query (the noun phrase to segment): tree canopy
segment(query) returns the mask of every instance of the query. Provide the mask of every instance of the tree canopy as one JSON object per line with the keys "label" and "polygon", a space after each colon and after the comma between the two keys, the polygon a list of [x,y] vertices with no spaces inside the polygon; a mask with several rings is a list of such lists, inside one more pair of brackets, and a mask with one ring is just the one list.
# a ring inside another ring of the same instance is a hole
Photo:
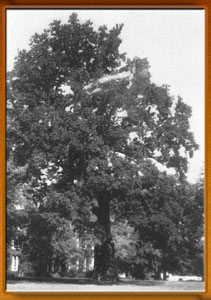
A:
{"label": "tree canopy", "polygon": [[[184,184],[188,160],[198,148],[189,124],[191,109],[179,96],[177,100],[171,97],[168,85],[158,86],[151,81],[149,64],[146,58],[128,59],[125,53],[119,53],[123,25],[117,25],[109,30],[105,25],[95,29],[91,21],[81,23],[76,14],[72,14],[66,25],[56,20],[41,34],[36,34],[31,38],[29,51],[23,50],[18,53],[13,70],[7,74],[8,80],[7,97],[8,111],[7,145],[8,169],[13,165],[22,195],[24,195],[27,221],[23,224],[25,237],[23,251],[35,259],[33,244],[37,247],[38,259],[47,273],[48,268],[47,263],[56,257],[63,265],[74,250],[71,232],[67,228],[69,223],[79,235],[87,232],[93,235],[94,251],[94,277],[100,280],[117,280],[119,261],[124,260],[131,265],[132,255],[127,248],[133,235],[132,250],[137,253],[141,262],[145,262],[147,258],[146,253],[159,257],[159,263],[169,271],[172,267],[167,265],[177,252],[181,238],[177,221],[181,219],[184,211],[189,221],[188,204],[181,204],[181,197],[176,186]],[[16,201],[13,191],[18,185],[9,181],[12,176],[8,175],[8,203]],[[175,169],[175,175],[171,177],[159,171],[158,164]],[[121,250],[118,244],[124,234],[124,228],[128,230],[127,240]],[[59,237],[62,230],[64,238],[56,240],[55,236]],[[17,174],[18,170],[24,170],[24,176]],[[135,243],[135,236],[140,238]],[[112,217],[116,225],[112,225]],[[120,76],[124,73],[129,76]],[[166,246],[169,250],[166,255]],[[70,240],[66,238],[69,234]]]}

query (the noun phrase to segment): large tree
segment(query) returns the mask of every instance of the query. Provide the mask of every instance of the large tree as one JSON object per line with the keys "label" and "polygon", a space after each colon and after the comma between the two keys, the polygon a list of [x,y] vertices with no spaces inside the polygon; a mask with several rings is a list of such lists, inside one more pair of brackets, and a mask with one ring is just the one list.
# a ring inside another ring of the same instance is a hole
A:
{"label": "large tree", "polygon": [[[90,21],[81,24],[76,14],[71,14],[67,25],[55,20],[42,34],[36,34],[32,37],[29,51],[19,51],[13,70],[8,74],[8,100],[11,104],[11,120],[17,125],[16,130],[9,130],[8,137],[11,144],[10,153],[16,166],[27,166],[28,185],[33,187],[33,201],[40,210],[52,203],[51,212],[58,210],[61,217],[68,218],[79,232],[86,228],[91,228],[95,236],[95,277],[101,280],[118,280],[114,244],[111,232],[111,216],[115,217],[119,211],[124,211],[130,201],[142,201],[143,197],[136,197],[145,193],[150,182],[146,182],[143,189],[144,177],[148,169],[156,162],[175,169],[182,181],[187,170],[187,154],[192,155],[197,146],[189,129],[189,119],[191,115],[191,108],[179,97],[177,101],[170,97],[168,86],[158,86],[151,82],[147,59],[134,58],[133,60],[126,59],[126,55],[119,53],[121,26],[117,25],[109,31],[105,25],[95,30]],[[58,197],[62,196],[62,201],[56,200],[55,193]]]}

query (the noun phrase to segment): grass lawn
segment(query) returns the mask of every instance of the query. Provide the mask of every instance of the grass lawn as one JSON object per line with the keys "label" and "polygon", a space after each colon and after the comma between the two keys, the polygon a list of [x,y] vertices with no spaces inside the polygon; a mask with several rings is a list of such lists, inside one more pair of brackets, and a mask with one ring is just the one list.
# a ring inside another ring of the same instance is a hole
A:
{"label": "grass lawn", "polygon": [[24,292],[31,291],[37,292],[41,291],[48,292],[52,291],[55,292],[59,291],[60,292],[64,291],[65,292],[93,292],[97,291],[102,292],[106,291],[110,292],[139,292],[146,291],[150,292],[163,291],[200,291],[200,292],[204,291],[204,282],[196,282],[192,281],[186,282],[181,281],[177,282],[159,281],[125,280],[121,280],[121,282],[117,284],[100,284],[100,285],[87,282],[80,282],[75,281],[59,282],[46,282],[48,281],[37,282],[29,281],[24,279],[22,280],[11,280],[7,281],[7,291],[20,291],[18,292],[26,291]]}

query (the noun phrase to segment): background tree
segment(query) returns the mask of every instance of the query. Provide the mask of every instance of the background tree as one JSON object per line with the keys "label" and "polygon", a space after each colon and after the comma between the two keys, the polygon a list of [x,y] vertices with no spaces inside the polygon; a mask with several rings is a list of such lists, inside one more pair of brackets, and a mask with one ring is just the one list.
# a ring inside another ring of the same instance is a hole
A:
{"label": "background tree", "polygon": [[[182,222],[183,230],[184,248],[186,252],[186,263],[184,263],[184,273],[187,269],[190,274],[196,274],[204,279],[204,265],[203,261],[204,253],[204,176],[202,173],[196,184],[190,184],[186,182],[185,187],[182,188],[183,192],[183,197],[180,199],[184,199],[183,204],[183,209],[184,209]],[[187,266],[187,261],[189,263]]]}
{"label": "background tree", "polygon": [[[161,274],[166,280],[166,274],[168,273],[189,275],[198,274],[203,277],[203,239],[204,233],[203,190],[203,180],[198,184],[191,184],[186,181],[184,182],[179,181],[176,177],[157,170],[157,175],[153,177],[152,172],[149,180],[145,176],[146,183],[149,183],[151,178],[151,184],[145,192],[145,199],[143,196],[141,202],[135,204],[136,211],[140,209],[142,213],[139,214],[134,218],[131,213],[130,223],[136,229],[139,234],[139,239],[138,248],[142,258],[142,262],[138,263],[134,271],[134,276],[140,276],[144,278],[149,274],[154,275],[154,279],[161,279]],[[199,267],[198,272],[193,271],[195,263]],[[145,267],[146,265],[146,272],[143,273]]]}
{"label": "background tree", "polygon": [[[146,189],[142,188],[144,180],[142,174],[147,165],[152,164],[152,160],[174,168],[182,180],[187,170],[187,152],[191,157],[197,146],[189,129],[189,120],[192,110],[179,97],[177,102],[170,96],[168,86],[157,86],[150,81],[149,65],[146,59],[126,60],[126,54],[119,54],[120,36],[122,25],[117,25],[109,31],[105,25],[95,30],[90,21],[80,23],[76,14],[71,14],[67,25],[55,20],[42,34],[36,34],[32,37],[29,51],[19,51],[13,70],[10,74],[10,88],[8,96],[12,109],[13,121],[19,128],[12,140],[13,146],[11,151],[17,166],[27,166],[28,183],[34,181],[37,188],[33,188],[33,199],[41,197],[37,203],[39,210],[43,209],[43,215],[52,194],[57,193],[65,198],[62,207],[60,201],[57,209],[65,207],[60,217],[66,217],[77,229],[93,225],[90,219],[95,214],[94,230],[95,240],[95,277],[101,280],[118,280],[114,245],[111,229],[110,217],[126,207],[126,204],[136,200],[136,194],[144,194],[151,181],[145,183]],[[98,92],[90,93],[87,88],[100,77],[132,70],[131,77],[120,80],[107,81]],[[46,187],[46,180],[50,181],[50,192]],[[70,212],[67,208],[73,207],[74,218]],[[9,141],[12,136],[12,130],[8,135]],[[53,214],[51,205],[48,211]],[[47,251],[45,243],[43,251]]]}
{"label": "background tree", "polygon": [[131,266],[136,258],[137,254],[138,235],[136,233],[134,228],[128,224],[127,220],[120,222],[115,222],[113,223],[111,228],[112,236],[114,241],[115,249],[115,254],[118,270],[119,272],[124,273],[125,273],[127,278],[131,273]]}

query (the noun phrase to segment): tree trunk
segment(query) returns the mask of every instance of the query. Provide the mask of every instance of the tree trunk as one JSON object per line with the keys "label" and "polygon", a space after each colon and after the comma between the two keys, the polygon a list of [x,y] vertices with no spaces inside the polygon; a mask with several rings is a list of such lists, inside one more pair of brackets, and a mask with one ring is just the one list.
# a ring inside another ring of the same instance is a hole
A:
{"label": "tree trunk", "polygon": [[43,260],[40,262],[39,263],[35,268],[35,271],[36,277],[45,277],[49,276],[48,267],[48,262],[46,258],[46,261]]}
{"label": "tree trunk", "polygon": [[163,280],[166,281],[167,279],[167,274],[166,270],[163,270]]}
{"label": "tree trunk", "polygon": [[157,280],[161,280],[161,275],[160,270],[158,270],[155,272],[154,279]]}
{"label": "tree trunk", "polygon": [[60,266],[61,264],[60,276],[63,277],[65,276],[67,269],[66,263],[63,261],[61,261],[61,262]]}
{"label": "tree trunk", "polygon": [[118,282],[118,275],[116,263],[115,258],[115,251],[114,244],[112,239],[110,223],[110,217],[109,202],[100,198],[99,205],[96,210],[95,208],[95,213],[98,219],[97,225],[95,229],[95,234],[96,240],[94,251],[94,275],[95,279],[99,282],[105,281]]}
{"label": "tree trunk", "polygon": [[155,270],[154,279],[157,280],[161,280],[161,273],[160,264],[157,260],[155,263]]}

